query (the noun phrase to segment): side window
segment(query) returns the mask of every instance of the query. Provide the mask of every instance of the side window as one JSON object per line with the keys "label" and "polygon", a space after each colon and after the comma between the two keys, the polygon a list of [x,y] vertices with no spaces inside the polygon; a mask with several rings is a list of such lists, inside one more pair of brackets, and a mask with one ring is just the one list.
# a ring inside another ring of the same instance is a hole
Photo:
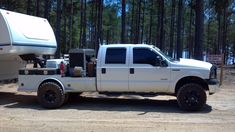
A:
{"label": "side window", "polygon": [[125,64],[126,62],[126,48],[108,48],[106,52],[105,63],[106,64]]}
{"label": "side window", "polygon": [[133,51],[133,64],[149,64],[155,66],[159,66],[160,64],[160,62],[159,55],[158,55],[150,49],[144,48],[134,48]]}

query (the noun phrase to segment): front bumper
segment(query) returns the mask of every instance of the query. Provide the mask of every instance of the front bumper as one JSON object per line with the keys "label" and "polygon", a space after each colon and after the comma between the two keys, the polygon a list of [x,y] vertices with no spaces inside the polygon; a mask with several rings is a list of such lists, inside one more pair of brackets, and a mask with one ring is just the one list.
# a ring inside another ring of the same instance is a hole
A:
{"label": "front bumper", "polygon": [[219,90],[219,81],[216,79],[208,79],[207,81],[206,79],[209,89],[209,94],[211,95],[215,93]]}

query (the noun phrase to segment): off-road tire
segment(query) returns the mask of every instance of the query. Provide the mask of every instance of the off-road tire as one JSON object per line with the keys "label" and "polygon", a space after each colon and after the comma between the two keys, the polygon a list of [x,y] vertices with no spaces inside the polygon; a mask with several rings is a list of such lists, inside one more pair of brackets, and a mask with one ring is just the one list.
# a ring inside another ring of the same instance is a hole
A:
{"label": "off-road tire", "polygon": [[61,107],[65,100],[65,95],[62,88],[57,83],[53,82],[46,82],[42,84],[41,84],[38,90],[37,95],[39,103],[45,108],[53,109]]}
{"label": "off-road tire", "polygon": [[180,108],[187,111],[198,111],[202,109],[205,106],[207,98],[206,93],[202,86],[194,83],[190,83],[182,86],[179,90],[177,94],[177,101]]}

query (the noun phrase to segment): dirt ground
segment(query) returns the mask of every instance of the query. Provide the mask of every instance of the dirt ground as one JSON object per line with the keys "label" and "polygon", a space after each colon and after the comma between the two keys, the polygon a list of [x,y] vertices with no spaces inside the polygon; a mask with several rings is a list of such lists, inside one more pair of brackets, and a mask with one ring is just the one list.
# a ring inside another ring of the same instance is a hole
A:
{"label": "dirt ground", "polygon": [[208,96],[207,105],[201,112],[187,112],[183,111],[178,108],[176,98],[169,96],[146,97],[132,96],[124,96],[116,98],[112,98],[94,94],[86,93],[79,98],[70,100],[66,105],[59,109],[49,110],[42,108],[38,103],[35,94],[17,92],[17,84],[13,83],[9,84],[0,84],[0,132],[15,132],[20,131],[25,132],[30,131],[67,131],[74,132],[72,131],[93,132],[111,132],[122,131],[126,132],[135,131],[140,132],[145,131],[149,132],[154,131],[163,132],[161,131],[187,132],[191,131],[198,132],[235,132],[235,69],[225,69],[224,84],[216,94]]}

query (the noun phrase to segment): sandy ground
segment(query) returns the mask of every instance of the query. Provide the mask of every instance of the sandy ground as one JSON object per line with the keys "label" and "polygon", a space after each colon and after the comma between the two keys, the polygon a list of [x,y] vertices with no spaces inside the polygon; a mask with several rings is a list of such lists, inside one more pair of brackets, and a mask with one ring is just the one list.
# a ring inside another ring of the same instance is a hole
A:
{"label": "sandy ground", "polygon": [[160,132],[162,131],[187,132],[191,131],[198,132],[235,132],[235,69],[230,69],[225,72],[225,77],[224,85],[221,87],[219,92],[208,97],[207,104],[203,110],[199,112],[189,112],[181,111],[178,107],[175,97],[167,96],[159,96],[150,98],[135,96],[124,96],[117,98],[108,98],[102,95],[98,96],[95,94],[83,94],[83,96],[79,98],[70,100],[66,105],[59,109],[53,110],[48,110],[41,107],[38,103],[35,94],[23,93],[17,92],[17,84],[12,83],[10,84],[0,84],[0,132],[15,132],[20,131],[25,132],[30,131],[67,131],[74,132],[72,131],[93,132],[113,132],[120,131],[127,132],[132,131],[143,132],[156,131]]}

